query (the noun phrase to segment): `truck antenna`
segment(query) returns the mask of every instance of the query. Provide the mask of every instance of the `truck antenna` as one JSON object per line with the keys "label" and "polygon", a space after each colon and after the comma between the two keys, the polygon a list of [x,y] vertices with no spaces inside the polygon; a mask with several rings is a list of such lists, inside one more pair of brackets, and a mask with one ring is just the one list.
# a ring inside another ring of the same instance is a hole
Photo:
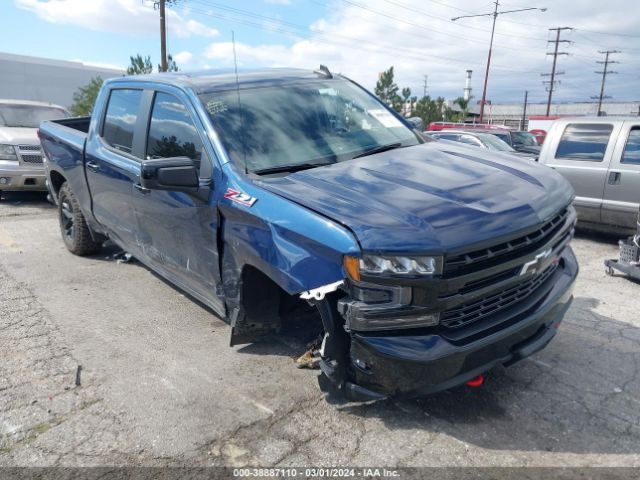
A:
{"label": "truck antenna", "polygon": [[235,38],[234,31],[232,30],[232,43],[233,49],[234,63],[236,86],[237,98],[240,117],[241,135],[243,150],[244,166],[245,174],[248,174],[247,160],[246,155],[246,151],[245,132],[243,118],[243,112],[241,103],[240,92],[240,88],[238,76],[237,59],[236,53]]}

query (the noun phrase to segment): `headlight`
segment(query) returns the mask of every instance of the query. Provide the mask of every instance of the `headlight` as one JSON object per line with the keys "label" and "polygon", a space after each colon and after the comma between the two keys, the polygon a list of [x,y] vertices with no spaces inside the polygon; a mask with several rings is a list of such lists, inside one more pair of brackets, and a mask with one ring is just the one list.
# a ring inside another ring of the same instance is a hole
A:
{"label": "headlight", "polygon": [[0,160],[3,160],[18,161],[18,159],[16,151],[14,145],[0,144]]}
{"label": "headlight", "polygon": [[344,259],[344,266],[347,273],[353,280],[360,281],[360,275],[399,276],[430,276],[442,273],[442,257],[428,256],[392,256],[364,255],[361,259],[347,256]]}

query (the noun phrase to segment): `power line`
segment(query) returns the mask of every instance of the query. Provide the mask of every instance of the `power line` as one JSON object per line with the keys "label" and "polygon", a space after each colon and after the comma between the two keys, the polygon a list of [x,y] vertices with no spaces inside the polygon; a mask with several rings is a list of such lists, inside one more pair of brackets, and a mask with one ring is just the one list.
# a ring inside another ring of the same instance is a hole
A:
{"label": "power line", "polygon": [[489,49],[487,58],[482,97],[480,103],[479,122],[482,123],[486,98],[487,86],[491,61],[492,51],[496,21],[499,15],[504,15],[504,14],[535,10],[546,11],[546,8],[529,7],[515,10],[497,11],[500,5],[498,0],[494,0],[495,7],[493,12],[481,14],[468,15],[464,15],[453,18],[450,20],[454,21],[465,18],[484,17],[493,17]]}
{"label": "power line", "polygon": [[546,111],[546,116],[549,116],[553,92],[556,84],[555,76],[558,75],[564,74],[564,72],[556,72],[557,58],[560,55],[569,55],[569,52],[559,52],[558,49],[560,43],[570,43],[570,40],[561,40],[560,35],[563,30],[573,30],[569,27],[560,27],[556,28],[550,28],[549,31],[556,31],[556,40],[549,40],[548,43],[555,43],[554,52],[547,52],[547,55],[553,55],[553,60],[552,69],[550,74],[541,74],[544,76],[550,75],[550,81],[542,83],[548,83],[548,92],[549,92]]}
{"label": "power line", "polygon": [[[392,54],[397,57],[414,60],[424,60],[428,58],[437,59],[443,63],[465,65],[483,65],[477,62],[470,62],[426,53],[422,50],[417,50],[367,41],[365,44],[351,37],[334,33],[326,34],[319,32],[313,32],[315,36],[313,40],[321,44],[345,46],[378,54],[381,50]],[[194,13],[237,23],[265,31],[300,35],[300,32],[309,33],[308,27],[240,9],[225,6],[217,3],[192,0],[191,4],[196,3],[207,6],[215,6],[217,10],[225,10],[237,15],[250,17],[261,21],[259,23],[246,19],[231,18],[225,15],[197,9],[190,5],[188,11]],[[519,70],[501,66],[494,67],[506,72],[527,73],[531,71]],[[266,28],[265,23],[274,25]],[[403,56],[401,52],[406,52]]]}
{"label": "power line", "polygon": [[612,98],[608,96],[604,96],[604,91],[606,78],[607,74],[616,74],[617,72],[611,70],[607,70],[609,65],[615,63],[620,63],[609,59],[610,54],[621,53],[616,50],[608,50],[606,51],[600,51],[598,52],[605,55],[605,61],[597,61],[596,63],[605,65],[602,71],[596,71],[593,73],[602,74],[602,79],[600,92],[599,96],[594,96],[590,98],[594,99],[598,98],[598,103],[597,116],[602,116],[602,110],[601,112],[602,102],[603,98]]}

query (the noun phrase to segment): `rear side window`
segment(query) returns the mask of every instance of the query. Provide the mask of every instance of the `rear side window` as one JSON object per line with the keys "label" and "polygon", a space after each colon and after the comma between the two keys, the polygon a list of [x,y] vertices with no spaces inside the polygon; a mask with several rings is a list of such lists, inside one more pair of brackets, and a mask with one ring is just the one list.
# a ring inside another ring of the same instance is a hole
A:
{"label": "rear side window", "polygon": [[196,161],[196,165],[199,167],[202,155],[203,145],[194,123],[185,105],[177,98],[169,94],[158,92],[155,97],[150,122],[146,153],[147,159],[178,157],[187,157]]}
{"label": "rear side window", "polygon": [[640,165],[640,127],[633,127],[630,132],[625,149],[623,154],[622,163],[633,164]]}
{"label": "rear side window", "polygon": [[125,153],[132,154],[133,141],[133,137],[141,101],[142,95],[142,90],[124,89],[116,89],[111,91],[103,125],[102,136],[105,141],[112,147]]}
{"label": "rear side window", "polygon": [[573,160],[591,161],[598,162],[602,161],[606,150],[613,127],[611,124],[569,124],[565,129],[558,146],[555,157]]}
{"label": "rear side window", "polygon": [[459,139],[459,135],[449,134],[440,134],[435,138],[442,139],[453,141],[458,141]]}

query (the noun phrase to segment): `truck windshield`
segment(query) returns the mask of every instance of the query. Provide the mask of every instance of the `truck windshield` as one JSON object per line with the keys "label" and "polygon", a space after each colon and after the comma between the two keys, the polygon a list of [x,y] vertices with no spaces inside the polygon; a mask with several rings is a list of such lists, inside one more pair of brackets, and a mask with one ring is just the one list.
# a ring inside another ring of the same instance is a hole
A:
{"label": "truck windshield", "polygon": [[251,172],[262,173],[280,171],[293,171],[343,161],[389,149],[415,145],[422,142],[417,135],[390,112],[377,100],[363,90],[347,81],[335,79],[322,81],[304,82],[283,86],[260,87],[240,90],[239,97],[237,90],[200,94],[200,98],[231,159],[237,164]]}
{"label": "truck windshield", "polygon": [[0,104],[0,126],[5,127],[39,128],[41,122],[48,120],[54,120],[67,117],[68,115],[62,108],[29,105],[9,104]]}

